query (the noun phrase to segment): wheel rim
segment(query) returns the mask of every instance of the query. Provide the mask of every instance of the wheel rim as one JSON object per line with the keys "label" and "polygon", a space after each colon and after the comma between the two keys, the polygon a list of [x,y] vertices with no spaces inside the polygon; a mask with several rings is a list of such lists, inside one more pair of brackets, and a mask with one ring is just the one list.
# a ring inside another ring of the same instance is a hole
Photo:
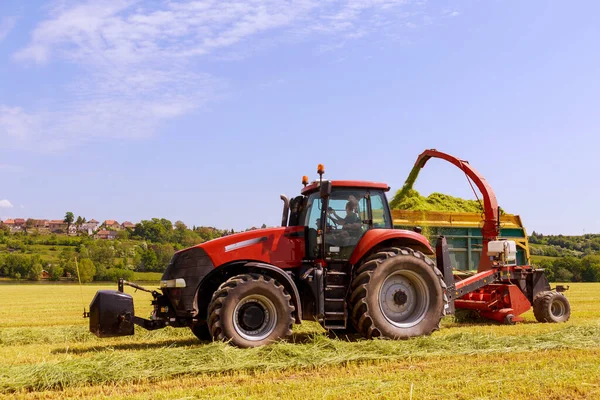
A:
{"label": "wheel rim", "polygon": [[560,301],[556,301],[556,300],[551,303],[550,313],[551,312],[554,317],[559,318],[565,315],[566,309],[565,305]]}
{"label": "wheel rim", "polygon": [[250,295],[242,299],[236,306],[233,317],[233,321],[234,327],[238,334],[247,340],[254,341],[259,341],[268,337],[274,330],[277,323],[277,316],[275,307],[272,301],[266,297],[261,295]]}
{"label": "wheel rim", "polygon": [[391,274],[386,278],[381,287],[379,295],[379,303],[380,309],[386,319],[394,326],[400,328],[409,328],[415,326],[424,319],[428,308],[430,297],[430,291],[424,279],[415,272],[407,270],[401,270]]}

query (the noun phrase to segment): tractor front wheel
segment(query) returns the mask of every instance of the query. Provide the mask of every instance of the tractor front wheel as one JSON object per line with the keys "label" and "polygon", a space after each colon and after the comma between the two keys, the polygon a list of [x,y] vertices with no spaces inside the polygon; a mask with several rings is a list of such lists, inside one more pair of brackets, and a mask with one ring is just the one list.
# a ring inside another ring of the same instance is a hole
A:
{"label": "tractor front wheel", "polygon": [[534,300],[533,305],[534,316],[538,322],[552,322],[550,323],[566,322],[570,317],[571,310],[569,301],[562,293],[551,291],[545,291],[537,294]]}
{"label": "tractor front wheel", "polygon": [[366,338],[381,337],[401,339],[429,334],[439,328],[440,319],[444,316],[448,302],[443,277],[432,261],[420,252],[407,248],[389,248],[381,251],[368,258],[358,269],[352,282],[352,292],[349,299],[354,325]]}
{"label": "tractor front wheel", "polygon": [[245,348],[254,347],[268,344],[291,335],[294,319],[292,315],[295,309],[291,302],[291,297],[280,283],[268,276],[257,274],[246,274],[233,277],[223,283],[213,295],[208,311],[208,328],[215,340],[230,340],[234,345]]}

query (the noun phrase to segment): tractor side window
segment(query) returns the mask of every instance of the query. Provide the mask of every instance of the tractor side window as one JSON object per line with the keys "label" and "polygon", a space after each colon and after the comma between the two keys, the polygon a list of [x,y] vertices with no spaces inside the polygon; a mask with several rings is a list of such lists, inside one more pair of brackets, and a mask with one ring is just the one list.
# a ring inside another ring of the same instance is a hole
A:
{"label": "tractor side window", "polygon": [[318,194],[313,194],[309,200],[307,209],[306,218],[307,216],[306,223],[307,228],[319,229],[320,228],[319,224],[321,215],[321,208],[322,200]]}
{"label": "tractor side window", "polygon": [[296,226],[300,225],[300,221],[302,213],[304,207],[305,197],[303,196],[297,196],[290,201],[290,207],[289,226]]}
{"label": "tractor side window", "polygon": [[308,199],[305,211],[305,225],[307,228],[307,257],[318,257],[317,231],[321,228],[320,220],[322,207],[322,202],[319,193],[313,193]]}
{"label": "tractor side window", "polygon": [[387,210],[386,204],[383,197],[383,193],[379,192],[372,192],[370,196],[372,212],[373,228],[392,228],[391,220]]}

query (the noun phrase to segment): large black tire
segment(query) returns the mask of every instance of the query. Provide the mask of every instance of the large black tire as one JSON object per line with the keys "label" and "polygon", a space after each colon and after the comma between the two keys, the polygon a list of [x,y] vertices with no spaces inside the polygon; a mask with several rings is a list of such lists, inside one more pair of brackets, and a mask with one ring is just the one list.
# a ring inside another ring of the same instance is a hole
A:
{"label": "large black tire", "polygon": [[566,322],[570,317],[571,310],[569,301],[562,293],[551,291],[545,291],[537,294],[534,299],[533,306],[534,316],[538,322],[549,322],[551,323]]}
{"label": "large black tire", "polygon": [[405,247],[384,249],[368,258],[357,270],[351,286],[352,290],[349,301],[353,322],[358,331],[366,338],[383,337],[394,339],[402,339],[429,334],[439,329],[440,320],[446,313],[448,302],[446,287],[441,273],[430,259],[420,252]]}
{"label": "large black tire", "polygon": [[291,297],[280,283],[268,276],[257,274],[245,274],[233,277],[223,283],[213,295],[208,311],[208,327],[214,340],[229,340],[236,346],[246,348],[268,344],[291,335],[294,321],[293,314],[295,309],[291,302]]}

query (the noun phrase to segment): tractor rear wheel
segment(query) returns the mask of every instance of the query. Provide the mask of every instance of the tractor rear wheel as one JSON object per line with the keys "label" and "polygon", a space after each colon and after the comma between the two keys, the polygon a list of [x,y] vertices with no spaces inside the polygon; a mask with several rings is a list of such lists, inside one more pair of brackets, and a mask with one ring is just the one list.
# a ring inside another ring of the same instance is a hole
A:
{"label": "tractor rear wheel", "polygon": [[295,309],[291,302],[291,297],[280,283],[268,276],[257,274],[246,274],[233,277],[223,283],[213,295],[208,311],[208,327],[214,340],[229,340],[236,346],[246,348],[268,344],[291,335],[294,319],[292,315]]}
{"label": "tractor rear wheel", "polygon": [[441,274],[432,261],[422,253],[409,248],[385,248],[370,257],[358,268],[352,283],[352,291],[349,301],[354,324],[361,334],[368,338],[381,337],[401,339],[429,334],[438,329],[441,318],[445,315],[448,302],[445,283]]}
{"label": "tractor rear wheel", "polygon": [[538,322],[552,322],[550,323],[566,322],[570,317],[571,310],[570,309],[570,304],[568,300],[562,293],[551,291],[545,291],[537,294],[534,300],[533,305],[534,316]]}

